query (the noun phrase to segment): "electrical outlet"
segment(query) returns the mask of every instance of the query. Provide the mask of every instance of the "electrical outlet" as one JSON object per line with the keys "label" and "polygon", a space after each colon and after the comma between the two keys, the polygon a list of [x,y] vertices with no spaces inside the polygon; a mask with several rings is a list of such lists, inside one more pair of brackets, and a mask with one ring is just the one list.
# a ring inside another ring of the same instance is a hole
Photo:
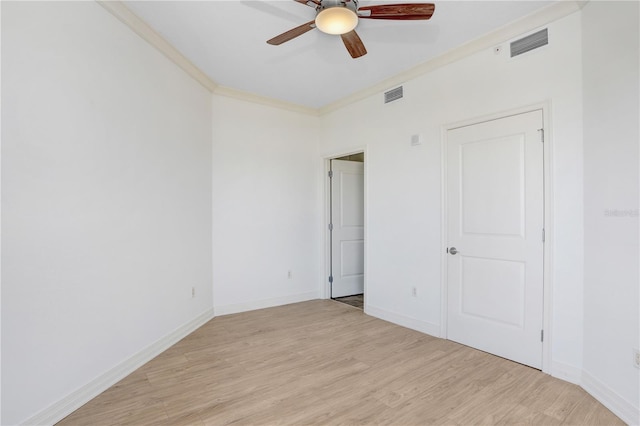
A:
{"label": "electrical outlet", "polygon": [[640,350],[636,349],[634,349],[634,365],[636,368],[640,368]]}
{"label": "electrical outlet", "polygon": [[412,295],[413,297],[417,297],[417,289],[414,285],[414,287],[412,287]]}
{"label": "electrical outlet", "polygon": [[192,298],[195,298],[195,287],[192,287],[191,292]]}

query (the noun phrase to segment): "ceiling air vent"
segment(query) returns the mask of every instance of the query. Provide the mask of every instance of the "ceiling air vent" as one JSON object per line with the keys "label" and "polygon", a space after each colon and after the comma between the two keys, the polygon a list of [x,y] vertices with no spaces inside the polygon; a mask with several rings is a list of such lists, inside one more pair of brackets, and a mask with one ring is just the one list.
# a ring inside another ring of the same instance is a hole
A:
{"label": "ceiling air vent", "polygon": [[384,93],[384,104],[389,103],[400,99],[403,98],[403,85],[398,87],[390,90]]}
{"label": "ceiling air vent", "polygon": [[542,30],[515,41],[510,44],[511,58],[543,46],[548,44],[548,31],[546,28]]}

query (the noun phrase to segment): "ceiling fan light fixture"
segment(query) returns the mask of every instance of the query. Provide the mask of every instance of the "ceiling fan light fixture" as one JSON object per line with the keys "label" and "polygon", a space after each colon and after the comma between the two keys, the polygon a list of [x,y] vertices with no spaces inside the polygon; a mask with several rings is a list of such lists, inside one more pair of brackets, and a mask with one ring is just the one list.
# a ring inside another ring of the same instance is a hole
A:
{"label": "ceiling fan light fixture", "polygon": [[358,16],[354,11],[346,7],[340,6],[326,8],[319,12],[315,20],[316,27],[321,31],[328,34],[336,35],[340,35],[348,33],[356,27],[358,23]]}

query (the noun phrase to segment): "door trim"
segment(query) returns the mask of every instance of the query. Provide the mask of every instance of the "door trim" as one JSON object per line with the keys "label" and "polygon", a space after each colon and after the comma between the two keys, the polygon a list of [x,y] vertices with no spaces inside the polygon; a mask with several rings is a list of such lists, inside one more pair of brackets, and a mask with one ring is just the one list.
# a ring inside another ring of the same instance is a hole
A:
{"label": "door trim", "polygon": [[321,277],[322,287],[322,293],[321,297],[324,299],[331,299],[331,288],[328,279],[331,272],[331,238],[329,230],[329,225],[331,217],[331,183],[328,176],[331,167],[330,160],[346,156],[360,153],[364,153],[364,188],[363,192],[364,200],[364,298],[364,306],[363,310],[366,314],[368,303],[367,288],[368,266],[368,155],[367,144],[365,146],[349,150],[332,152],[328,154],[323,155],[323,177],[322,182],[324,182],[324,216],[322,221],[324,240],[324,261],[323,276]]}
{"label": "door trim", "polygon": [[552,349],[553,331],[552,322],[553,256],[554,229],[553,216],[553,200],[552,147],[553,139],[551,119],[551,101],[547,100],[542,102],[522,107],[446,124],[441,127],[441,267],[441,319],[440,336],[446,339],[448,335],[447,325],[448,317],[448,292],[447,255],[446,251],[448,238],[447,229],[447,160],[447,136],[449,130],[495,120],[538,110],[542,110],[544,133],[544,151],[543,155],[544,179],[544,211],[545,239],[543,261],[543,319],[544,339],[542,343],[542,371],[551,375],[552,365]]}

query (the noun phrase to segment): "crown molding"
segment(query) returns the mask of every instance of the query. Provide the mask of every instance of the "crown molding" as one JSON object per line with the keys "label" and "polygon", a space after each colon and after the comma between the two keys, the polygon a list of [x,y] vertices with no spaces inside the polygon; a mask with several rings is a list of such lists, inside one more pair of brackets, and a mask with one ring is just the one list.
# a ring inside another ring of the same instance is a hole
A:
{"label": "crown molding", "polygon": [[576,0],[576,2],[578,5],[580,9],[582,9],[592,0]]}
{"label": "crown molding", "polygon": [[450,50],[439,56],[382,81],[375,85],[357,92],[349,96],[320,108],[318,113],[322,116],[369,97],[380,93],[439,68],[486,49],[490,48],[505,41],[550,23],[580,10],[584,5],[584,1],[560,1],[506,25],[454,49]]}
{"label": "crown molding", "polygon": [[288,102],[249,93],[219,85],[188,59],[176,48],[125,5],[121,0],[96,0],[96,2],[172,61],[209,91],[215,94],[248,102],[269,106],[286,110],[315,116],[319,116],[319,110]]}
{"label": "crown molding", "polygon": [[164,38],[133,12],[122,2],[117,0],[96,0],[96,2],[140,36],[183,70],[209,91],[213,92],[218,86],[215,82],[211,79]]}
{"label": "crown molding", "polygon": [[314,116],[322,116],[416,78],[434,70],[491,47],[562,18],[582,9],[588,0],[559,1],[538,11],[506,25],[452,50],[351,95],[319,108],[313,108],[250,93],[218,85],[165,39],[119,0],[95,0],[114,16],[129,27],[211,92],[218,95]]}
{"label": "crown molding", "polygon": [[299,113],[315,116],[319,116],[319,110],[314,108],[304,106],[297,104],[258,95],[252,93],[246,92],[223,86],[217,86],[213,93],[218,95],[258,104],[264,105]]}

